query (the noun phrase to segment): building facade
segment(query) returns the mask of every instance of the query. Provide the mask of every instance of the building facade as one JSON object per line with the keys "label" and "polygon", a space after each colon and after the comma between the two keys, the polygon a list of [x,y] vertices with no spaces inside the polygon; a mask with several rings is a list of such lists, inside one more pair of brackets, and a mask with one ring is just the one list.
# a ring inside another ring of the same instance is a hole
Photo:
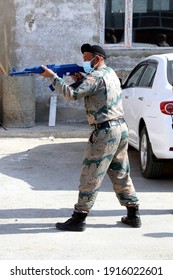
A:
{"label": "building facade", "polygon": [[[99,44],[104,47],[108,57],[107,64],[113,68],[123,80],[130,70],[144,57],[154,53],[172,52],[173,44],[173,0],[70,0],[5,0],[7,1],[0,0],[0,18],[1,26],[0,35],[2,39],[0,43],[0,62],[9,73],[11,66],[18,70],[43,64],[69,64],[73,63],[82,64],[82,56],[80,52],[80,46],[84,43]],[[36,122],[48,122],[50,106],[50,95],[55,93],[50,92],[48,81],[36,75],[31,77],[0,77],[0,122],[4,123],[8,126],[32,126]],[[58,96],[57,101],[56,122],[65,121],[81,122],[85,121],[85,113],[83,104],[83,100],[71,102],[67,101],[62,97]],[[71,82],[68,77],[68,82]]]}

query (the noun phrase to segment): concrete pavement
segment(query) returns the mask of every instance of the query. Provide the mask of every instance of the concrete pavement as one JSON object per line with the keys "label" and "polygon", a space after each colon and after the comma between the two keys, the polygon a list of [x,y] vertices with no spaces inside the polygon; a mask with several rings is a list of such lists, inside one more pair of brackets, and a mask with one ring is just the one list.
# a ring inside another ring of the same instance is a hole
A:
{"label": "concrete pavement", "polygon": [[95,204],[87,220],[87,228],[85,232],[78,233],[74,232],[63,232],[55,229],[54,224],[58,221],[64,221],[72,215],[73,206],[77,199],[80,170],[84,148],[90,130],[88,126],[83,124],[60,124],[52,128],[42,125],[27,129],[10,129],[6,131],[0,128],[0,178],[1,194],[0,217],[0,260],[129,260],[171,260],[173,256],[173,226],[172,219],[173,210],[172,205],[173,175],[167,173],[162,180],[147,180],[141,177],[138,162],[138,153],[132,149],[128,150],[131,164],[131,173],[141,205],[142,228],[136,229],[123,225],[120,221],[122,216],[126,214],[126,209],[120,206],[113,192],[109,179],[106,177],[101,188]]}
{"label": "concrete pavement", "polygon": [[69,123],[57,123],[56,126],[49,127],[47,123],[39,123],[32,127],[28,128],[6,128],[6,130],[2,127],[0,127],[0,138],[18,137],[28,138],[49,137],[54,136],[52,137],[61,138],[68,138],[66,137],[72,138],[76,138],[87,137],[91,130],[88,124],[84,123],[71,123],[67,122]]}

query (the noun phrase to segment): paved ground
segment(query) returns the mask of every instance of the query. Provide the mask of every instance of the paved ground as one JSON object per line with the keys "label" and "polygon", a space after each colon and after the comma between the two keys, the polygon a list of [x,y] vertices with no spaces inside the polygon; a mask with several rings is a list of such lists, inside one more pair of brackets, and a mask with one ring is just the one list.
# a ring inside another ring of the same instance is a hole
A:
{"label": "paved ground", "polygon": [[147,180],[141,177],[138,162],[138,154],[134,149],[129,150],[132,177],[141,203],[141,214],[143,225],[139,230],[124,225],[120,222],[121,216],[126,213],[126,209],[120,206],[113,192],[109,179],[106,177],[100,191],[95,204],[87,220],[87,230],[81,233],[69,232],[62,232],[55,229],[54,224],[58,221],[65,221],[71,214],[73,210],[73,205],[76,201],[81,162],[84,148],[89,130],[86,125],[69,125],[58,125],[54,128],[50,128],[45,125],[27,129],[0,129],[0,180],[1,194],[0,217],[0,260],[102,260],[173,260],[173,229],[172,216],[173,212],[172,201],[173,182],[172,167],[165,170],[165,177],[160,180]]}

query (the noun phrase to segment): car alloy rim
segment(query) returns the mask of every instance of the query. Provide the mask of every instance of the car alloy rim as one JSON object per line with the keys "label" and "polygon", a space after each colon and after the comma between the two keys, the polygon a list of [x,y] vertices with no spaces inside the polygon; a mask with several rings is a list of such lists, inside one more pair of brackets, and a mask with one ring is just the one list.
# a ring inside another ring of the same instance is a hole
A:
{"label": "car alloy rim", "polygon": [[142,139],[141,140],[141,148],[140,152],[141,156],[141,164],[142,170],[145,170],[146,169],[147,161],[147,140],[146,135],[143,135]]}

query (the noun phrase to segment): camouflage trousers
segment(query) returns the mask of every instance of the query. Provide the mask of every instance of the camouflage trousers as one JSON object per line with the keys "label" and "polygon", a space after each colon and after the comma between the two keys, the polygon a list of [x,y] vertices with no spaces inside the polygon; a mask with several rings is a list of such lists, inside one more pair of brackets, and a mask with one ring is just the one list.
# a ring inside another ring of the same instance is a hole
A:
{"label": "camouflage trousers", "polygon": [[83,164],[81,173],[79,190],[78,201],[75,205],[75,211],[80,212],[86,212],[88,213],[94,204],[100,186],[106,174],[107,173],[112,183],[114,191],[121,205],[125,206],[137,204],[138,200],[132,180],[130,176],[130,170],[128,154],[128,130],[125,122],[122,124],[118,124],[109,128],[99,129],[94,130],[91,135],[88,141],[84,154]]}

